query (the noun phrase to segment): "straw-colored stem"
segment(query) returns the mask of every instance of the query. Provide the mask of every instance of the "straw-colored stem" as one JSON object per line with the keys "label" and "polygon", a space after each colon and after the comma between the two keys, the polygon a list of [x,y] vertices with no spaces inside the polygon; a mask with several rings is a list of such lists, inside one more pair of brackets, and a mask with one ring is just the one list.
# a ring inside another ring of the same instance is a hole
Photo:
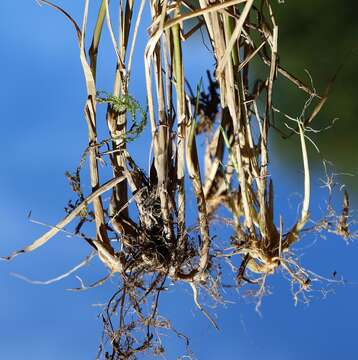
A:
{"label": "straw-colored stem", "polygon": [[178,123],[177,148],[177,170],[178,192],[178,223],[180,235],[180,239],[179,242],[182,243],[185,235],[185,189],[184,185],[185,165],[185,128],[186,124],[185,103],[182,61],[182,53],[180,33],[180,27],[178,23],[172,27],[173,47],[173,59],[175,82],[177,101],[177,119]]}

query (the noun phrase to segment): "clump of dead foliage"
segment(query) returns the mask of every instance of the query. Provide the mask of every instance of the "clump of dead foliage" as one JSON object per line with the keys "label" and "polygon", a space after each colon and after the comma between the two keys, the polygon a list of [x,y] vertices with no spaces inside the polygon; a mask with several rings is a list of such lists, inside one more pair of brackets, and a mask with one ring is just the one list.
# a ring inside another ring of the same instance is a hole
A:
{"label": "clump of dead foliage", "polygon": [[[158,355],[165,351],[155,329],[173,330],[187,343],[187,339],[173,329],[170,321],[159,314],[157,305],[171,283],[184,282],[192,287],[194,303],[216,328],[214,319],[199,301],[198,292],[201,288],[216,301],[221,300],[220,277],[225,263],[234,273],[234,287],[248,286],[250,292],[260,300],[264,294],[268,276],[281,269],[292,284],[296,298],[310,292],[312,281],[320,280],[319,276],[303,268],[297,260],[293,247],[303,233],[333,232],[348,240],[351,236],[349,226],[349,198],[345,191],[342,215],[336,215],[329,201],[326,216],[312,225],[310,218],[310,180],[309,159],[306,144],[313,120],[325,102],[328,94],[320,96],[311,85],[306,85],[286,70],[279,61],[278,26],[269,0],[237,0],[217,1],[199,0],[194,7],[192,1],[144,1],[124,0],[114,4],[119,10],[119,19],[114,19],[107,0],[102,1],[93,29],[88,28],[89,0],[85,1],[81,26],[64,9],[46,0],[38,3],[49,5],[64,15],[75,27],[86,86],[85,118],[88,126],[88,146],[76,171],[66,174],[77,198],[67,206],[67,216],[34,243],[6,258],[10,260],[19,254],[35,250],[72,222],[76,222],[75,234],[88,242],[94,253],[68,275],[97,255],[109,271],[108,276],[91,285],[81,283],[80,290],[100,285],[110,277],[117,277],[121,282],[102,313],[104,336],[98,357],[109,359],[133,359],[143,352],[150,351]],[[276,186],[270,172],[270,131],[278,131],[284,136],[299,137],[302,162],[296,166],[303,171],[302,202],[297,220],[289,227],[275,200]],[[209,41],[215,67],[207,72],[207,89],[201,84],[194,86],[186,76],[184,44],[196,31],[202,31]],[[273,103],[276,77],[282,77],[307,94],[309,101],[301,117],[290,120],[290,132],[284,125],[285,118],[279,114]],[[112,92],[107,94],[96,88],[97,56],[104,26],[108,30],[116,59]],[[138,36],[148,36],[143,56],[148,105],[140,105],[131,86],[131,70]],[[128,143],[135,141],[147,125],[151,128],[151,155],[148,173],[137,166],[135,152],[129,153]],[[97,109],[107,105],[106,119],[108,138],[98,139],[97,129]],[[92,192],[86,196],[82,191],[82,166],[87,160],[89,165]],[[214,243],[212,229],[214,223],[230,228],[224,232],[228,237]],[[109,165],[113,175],[111,180],[101,184],[100,162]],[[196,226],[188,226],[188,205],[193,203],[191,190],[195,197]],[[139,23],[144,15],[150,19],[150,27],[144,31]],[[93,233],[81,232],[85,223],[94,223]],[[111,191],[111,199],[108,204],[102,201],[102,194]],[[205,143],[204,149],[198,147],[198,138]],[[327,184],[331,195],[332,183]],[[92,41],[87,47],[86,38]],[[130,203],[135,210],[129,211]]]}

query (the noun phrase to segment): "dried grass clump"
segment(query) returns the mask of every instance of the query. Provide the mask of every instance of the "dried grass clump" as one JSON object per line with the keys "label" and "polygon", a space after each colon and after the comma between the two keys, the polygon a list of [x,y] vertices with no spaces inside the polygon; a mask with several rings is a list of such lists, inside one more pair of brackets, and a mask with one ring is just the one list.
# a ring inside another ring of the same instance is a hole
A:
{"label": "dried grass clump", "polygon": [[[260,299],[265,292],[266,277],[281,268],[295,287],[295,296],[310,291],[312,281],[320,278],[301,267],[297,261],[292,247],[299,239],[303,231],[317,232],[327,230],[346,238],[350,237],[348,226],[349,200],[346,192],[342,215],[336,216],[329,207],[328,217],[308,229],[310,201],[310,173],[306,143],[308,136],[306,131],[327,99],[283,69],[278,59],[278,28],[269,0],[233,0],[212,2],[200,0],[194,8],[191,1],[142,1],[136,8],[133,0],[119,1],[119,33],[117,38],[113,29],[108,0],[103,0],[93,29],[86,28],[90,1],[86,0],[82,27],[64,10],[46,0],[38,1],[51,6],[65,15],[76,29],[80,51],[80,58],[87,87],[85,115],[88,126],[88,147],[75,174],[66,174],[77,197],[76,203],[69,203],[67,216],[31,245],[5,258],[9,260],[19,254],[35,250],[74,220],[78,221],[75,232],[89,243],[109,271],[109,276],[87,287],[82,281],[79,290],[100,285],[109,277],[118,276],[121,284],[110,300],[102,315],[105,338],[100,350],[105,359],[134,359],[138,353],[151,349],[156,355],[165,351],[153,328],[172,329],[170,322],[158,314],[159,296],[167,290],[167,284],[182,281],[192,286],[194,302],[216,328],[216,322],[199,302],[198,287],[203,288],[215,300],[220,301],[220,276],[223,262],[229,263],[236,279],[236,288],[251,283],[254,295]],[[275,185],[269,172],[270,144],[269,133],[272,128],[285,134],[284,127],[274,120],[273,92],[276,76],[282,76],[306,93],[314,107],[309,114],[304,111],[289,135],[297,134],[300,140],[304,174],[303,201],[298,219],[284,232],[284,213],[275,218]],[[208,91],[203,90],[201,85],[193,91],[185,75],[183,45],[199,29],[207,31],[216,66],[208,72]],[[135,89],[129,92],[132,62],[144,9],[151,18],[144,62],[148,107],[148,112],[131,95]],[[103,25],[108,27],[116,58],[113,93],[100,93],[96,86],[97,60]],[[127,143],[136,140],[146,125],[147,115],[153,143],[150,170],[147,174],[136,165],[136,154],[128,152]],[[97,105],[106,102],[109,139],[99,140],[97,133]],[[215,222],[232,228],[232,235],[213,245],[212,226]],[[88,158],[92,193],[85,197],[81,189],[81,172],[83,164]],[[101,186],[98,163],[103,160],[110,164],[114,178]],[[189,228],[187,216],[191,189],[195,194],[197,226]],[[94,221],[96,230],[93,234],[81,233],[82,225]],[[110,206],[104,206],[100,196],[107,191],[112,191]],[[197,140],[200,136],[206,139],[205,149],[197,149]],[[89,32],[92,37],[91,46],[87,52],[84,39]],[[192,27],[186,34],[183,30],[183,23],[189,20]],[[129,211],[128,204],[135,204],[136,212]],[[222,215],[219,210],[222,206],[228,210]],[[257,79],[258,68],[263,76]],[[237,257],[242,264],[235,265]]]}

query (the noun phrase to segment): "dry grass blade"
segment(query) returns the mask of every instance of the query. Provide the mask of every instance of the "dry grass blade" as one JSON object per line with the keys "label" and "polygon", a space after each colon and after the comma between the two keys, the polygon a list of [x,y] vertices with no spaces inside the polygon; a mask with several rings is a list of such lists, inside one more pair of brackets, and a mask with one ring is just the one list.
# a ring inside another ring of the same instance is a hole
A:
{"label": "dry grass blade", "polygon": [[162,30],[166,30],[174,26],[183,22],[184,21],[198,17],[203,15],[222,10],[231,6],[235,6],[236,5],[248,1],[246,0],[230,0],[224,2],[215,4],[211,4],[208,6],[200,9],[196,9],[187,14],[180,15],[166,22],[163,27]]}
{"label": "dry grass blade", "polygon": [[23,249],[16,251],[9,256],[1,257],[1,259],[6,260],[11,260],[19,254],[33,251],[42,246],[72,221],[91,203],[103,193],[109,190],[114,186],[120,182],[124,180],[124,177],[121,178],[113,179],[104,184],[94,192],[90,195],[81,203],[68,215],[56,225],[51,229],[31,244]]}
{"label": "dry grass blade", "polygon": [[140,6],[137,17],[134,29],[133,38],[131,45],[128,63],[128,72],[130,75],[133,58],[136,42],[139,28],[140,22],[141,21],[144,8],[145,4],[145,0],[141,0]]}
{"label": "dry grass blade", "polygon": [[271,51],[272,51],[270,68],[270,72],[268,82],[268,89],[267,104],[267,108],[269,111],[272,107],[272,96],[273,84],[274,78],[276,74],[277,56],[278,48],[277,50],[278,44],[277,46],[278,40],[278,29],[277,25],[274,25],[273,29],[272,42],[272,47]]}
{"label": "dry grass blade", "polygon": [[309,217],[310,193],[310,174],[309,167],[307,150],[305,140],[304,129],[302,123],[298,120],[299,133],[300,137],[304,170],[304,197],[302,206],[300,219],[298,221],[287,235],[283,243],[283,249],[287,250],[297,239],[300,232],[303,228],[307,222]]}
{"label": "dry grass blade", "polygon": [[63,14],[71,23],[74,27],[76,31],[79,43],[82,37],[81,29],[80,28],[76,22],[71,16],[71,15],[59,6],[47,0],[37,0],[40,4],[44,4],[49,6],[53,8]]}
{"label": "dry grass blade", "polygon": [[300,137],[302,150],[302,154],[304,167],[304,197],[301,214],[300,224],[299,228],[301,229],[307,221],[308,220],[310,200],[310,174],[309,167],[307,150],[305,141],[304,130],[303,125],[299,122]]}
{"label": "dry grass blade", "polygon": [[240,36],[245,21],[248,15],[253,4],[254,0],[247,0],[243,10],[233,32],[229,41],[227,45],[223,56],[222,59],[220,59],[217,70],[218,74],[221,74],[227,63],[233,49],[235,43]]}

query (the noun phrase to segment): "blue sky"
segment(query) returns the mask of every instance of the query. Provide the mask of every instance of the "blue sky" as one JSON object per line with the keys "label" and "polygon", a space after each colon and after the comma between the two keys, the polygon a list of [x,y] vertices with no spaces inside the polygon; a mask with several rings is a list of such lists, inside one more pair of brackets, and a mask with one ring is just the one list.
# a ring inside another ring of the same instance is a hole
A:
{"label": "blue sky", "polygon": [[[29,243],[46,230],[42,226],[29,223],[27,215],[31,209],[34,218],[53,225],[64,216],[63,207],[72,196],[63,172],[75,169],[86,144],[86,125],[83,117],[84,87],[74,31],[61,15],[30,0],[4,1],[0,2],[1,85],[0,90],[0,124],[2,137],[0,147],[2,156],[0,182],[0,254],[5,255]],[[302,305],[294,306],[289,286],[279,275],[272,280],[272,295],[265,299],[261,309],[262,318],[255,312],[253,304],[239,296],[227,295],[238,302],[211,310],[217,317],[221,332],[216,332],[193,305],[190,289],[183,285],[170,292],[163,303],[163,313],[172,318],[174,327],[192,338],[191,347],[198,359],[239,359],[254,360],[263,358],[280,360],[323,359],[328,360],[343,357],[348,360],[358,358],[356,336],[358,329],[357,295],[358,271],[356,265],[357,244],[346,245],[342,240],[330,237],[305,250],[304,264],[314,271],[328,277],[335,270],[353,284],[338,287],[324,300],[318,293],[309,306]],[[101,325],[97,318],[99,311],[93,304],[104,303],[115,286],[109,282],[106,286],[84,293],[67,292],[65,288],[78,285],[74,277],[50,286],[34,286],[9,275],[13,271],[33,278],[43,280],[56,276],[78,263],[88,252],[88,246],[77,239],[59,235],[37,252],[18,257],[11,263],[0,263],[0,359],[23,360],[94,359],[100,334]],[[286,166],[285,172],[278,175],[280,190],[277,195],[281,206],[287,206],[287,195],[302,190],[301,173]],[[209,53],[200,53],[195,45],[188,44],[185,52],[191,56],[186,62],[194,85],[212,63]],[[144,100],[144,72],[139,48],[133,74],[138,74],[133,80],[131,91],[137,98]],[[113,66],[106,58],[100,59],[99,88],[110,92]],[[94,280],[106,273],[99,263],[95,262],[91,267],[80,272],[84,279]],[[172,336],[165,340],[168,347],[167,359],[175,359],[180,345]],[[67,1],[60,2],[80,21],[80,2]],[[138,159],[147,157],[149,140],[146,136],[138,146]],[[315,210],[322,193],[316,189],[313,193],[313,206]],[[273,162],[273,170],[282,168],[278,152]],[[109,46],[103,51],[109,57],[113,55]],[[145,39],[143,34],[140,42],[143,46]]]}

